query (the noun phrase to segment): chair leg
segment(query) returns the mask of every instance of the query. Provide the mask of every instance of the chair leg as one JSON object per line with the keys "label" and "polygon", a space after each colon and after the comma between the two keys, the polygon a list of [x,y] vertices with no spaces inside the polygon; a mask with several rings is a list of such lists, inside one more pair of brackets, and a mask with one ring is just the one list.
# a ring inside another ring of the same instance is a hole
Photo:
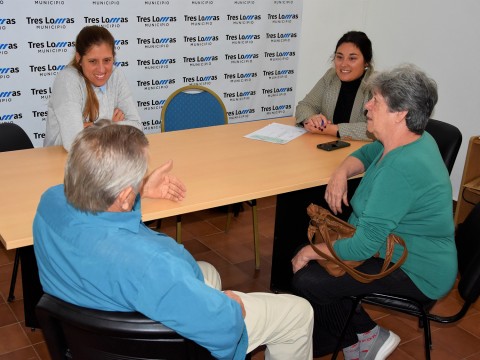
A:
{"label": "chair leg", "polygon": [[176,218],[176,240],[178,244],[180,244],[182,243],[181,220],[181,215],[177,215]]}
{"label": "chair leg", "polygon": [[331,358],[332,360],[336,360],[339,353],[341,349],[342,343],[345,337],[346,333],[347,330],[352,318],[356,311],[357,307],[359,304],[361,300],[358,298],[354,298],[356,299],[352,299],[352,306],[349,314],[347,320],[346,320],[340,336],[337,342],[334,353],[333,353]]}
{"label": "chair leg", "polygon": [[431,331],[430,324],[428,317],[426,314],[422,314],[422,320],[424,327],[424,338],[425,356],[426,360],[430,360],[430,351],[432,347]]}
{"label": "chair leg", "polygon": [[254,242],[255,264],[255,269],[258,270],[260,269],[260,263],[259,238],[258,221],[257,208],[257,204],[256,199],[249,201],[248,203],[252,208],[252,212],[253,232]]}
{"label": "chair leg", "polygon": [[15,253],[14,263],[13,268],[9,293],[8,298],[8,302],[11,302],[15,300],[15,296],[14,294],[16,283],[17,278],[18,268],[20,257],[20,253],[18,249],[17,249]]}

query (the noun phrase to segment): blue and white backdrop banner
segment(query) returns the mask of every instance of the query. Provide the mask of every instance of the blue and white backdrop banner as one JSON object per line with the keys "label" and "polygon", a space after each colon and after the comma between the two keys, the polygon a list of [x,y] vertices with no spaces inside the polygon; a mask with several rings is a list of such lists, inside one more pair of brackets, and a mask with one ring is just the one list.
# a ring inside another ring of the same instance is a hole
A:
{"label": "blue and white backdrop banner", "polygon": [[288,116],[293,115],[302,7],[302,0],[67,0],[0,0],[0,122],[16,122],[25,129],[36,147],[42,146],[47,115],[47,106],[54,78],[70,61],[74,55],[74,42],[77,34],[85,25],[99,25],[108,28],[116,39],[116,66],[121,67],[128,80],[142,119],[146,133],[160,132],[160,110],[170,94],[180,87],[193,84],[209,87],[224,101],[231,123]]}

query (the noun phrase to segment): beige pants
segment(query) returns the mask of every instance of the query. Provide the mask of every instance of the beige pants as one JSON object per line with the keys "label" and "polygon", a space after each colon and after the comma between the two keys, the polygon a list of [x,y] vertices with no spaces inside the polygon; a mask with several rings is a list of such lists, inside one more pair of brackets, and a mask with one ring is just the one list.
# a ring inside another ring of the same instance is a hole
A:
{"label": "beige pants", "polygon": [[[245,322],[248,335],[248,345],[247,354],[261,345],[266,345],[265,359],[276,360],[312,360],[312,349],[313,311],[310,305],[305,299],[290,294],[252,293],[235,292],[242,300],[246,313]],[[217,270],[209,263],[199,261],[198,263],[204,276],[206,284],[222,291],[220,275]]]}

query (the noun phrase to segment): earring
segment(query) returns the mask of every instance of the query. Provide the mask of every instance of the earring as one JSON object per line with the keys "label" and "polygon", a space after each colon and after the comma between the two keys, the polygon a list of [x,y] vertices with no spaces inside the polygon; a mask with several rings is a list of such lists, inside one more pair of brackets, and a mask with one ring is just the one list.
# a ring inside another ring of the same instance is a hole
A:
{"label": "earring", "polygon": [[367,66],[365,66],[364,70],[367,71],[369,67]]}

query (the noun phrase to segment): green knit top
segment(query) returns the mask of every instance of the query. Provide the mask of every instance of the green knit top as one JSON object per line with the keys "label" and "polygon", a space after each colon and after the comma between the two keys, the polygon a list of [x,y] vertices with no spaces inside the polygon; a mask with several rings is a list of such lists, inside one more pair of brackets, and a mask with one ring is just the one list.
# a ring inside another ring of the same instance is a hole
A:
{"label": "green knit top", "polygon": [[[457,273],[457,259],[454,238],[454,227],[452,207],[452,192],[450,178],[435,141],[429,133],[425,132],[418,140],[392,150],[380,161],[384,146],[378,141],[366,145],[352,154],[364,164],[366,170],[363,178],[351,201],[353,212],[349,220],[357,229],[353,237],[335,242],[334,248],[341,258],[349,260],[364,260],[379,252],[381,257],[385,257],[385,240],[389,233],[395,233],[405,240],[409,254],[407,260],[401,267],[423,293],[430,298],[437,299],[445,295],[453,286]],[[402,249],[397,245],[393,261],[398,260]]]}

